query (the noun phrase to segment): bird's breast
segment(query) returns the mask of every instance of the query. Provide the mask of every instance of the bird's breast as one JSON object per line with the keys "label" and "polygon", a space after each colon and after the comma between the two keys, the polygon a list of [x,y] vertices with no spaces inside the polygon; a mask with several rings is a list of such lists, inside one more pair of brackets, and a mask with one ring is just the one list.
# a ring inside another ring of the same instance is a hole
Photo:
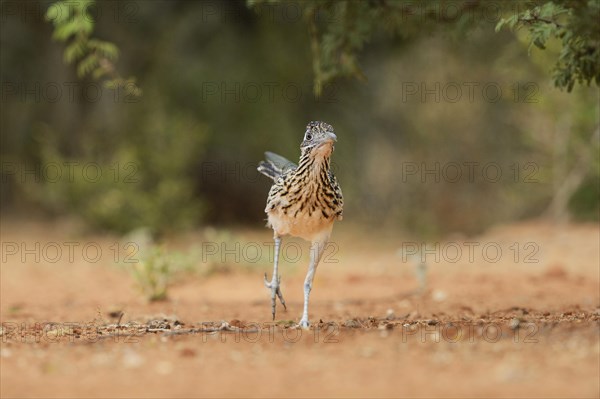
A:
{"label": "bird's breast", "polygon": [[306,181],[299,187],[292,184],[283,187],[272,203],[268,204],[267,209],[269,224],[281,235],[289,234],[309,240],[325,231],[331,231],[333,223],[337,217],[335,205],[337,201],[331,189],[318,184],[318,182]]}
{"label": "bird's breast", "polygon": [[302,238],[309,241],[313,241],[317,237],[325,235],[329,235],[332,229],[335,218],[325,218],[317,213],[298,213],[290,214],[285,212],[281,209],[274,209],[268,213],[268,221],[270,226],[280,235],[290,235]]}

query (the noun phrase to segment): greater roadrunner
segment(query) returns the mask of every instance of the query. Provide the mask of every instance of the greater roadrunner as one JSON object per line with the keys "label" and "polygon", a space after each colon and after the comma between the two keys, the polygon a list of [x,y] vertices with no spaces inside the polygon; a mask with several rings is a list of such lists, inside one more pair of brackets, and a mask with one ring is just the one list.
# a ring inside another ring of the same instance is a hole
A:
{"label": "greater roadrunner", "polygon": [[265,211],[268,216],[268,226],[273,227],[275,244],[274,265],[272,280],[268,281],[266,272],[264,279],[265,286],[271,290],[271,302],[273,319],[275,319],[277,296],[286,309],[285,302],[280,289],[280,277],[278,273],[278,263],[281,237],[288,234],[311,241],[310,262],[304,285],[304,304],[303,313],[299,325],[304,328],[309,327],[308,312],[308,302],[316,269],[332,231],[334,220],[342,220],[343,202],[341,189],[335,177],[330,170],[330,156],[334,149],[334,143],[337,139],[331,126],[323,122],[310,122],[307,126],[301,148],[299,166],[274,153],[265,152],[266,160],[259,163],[258,171],[273,179],[274,183],[269,192]]}

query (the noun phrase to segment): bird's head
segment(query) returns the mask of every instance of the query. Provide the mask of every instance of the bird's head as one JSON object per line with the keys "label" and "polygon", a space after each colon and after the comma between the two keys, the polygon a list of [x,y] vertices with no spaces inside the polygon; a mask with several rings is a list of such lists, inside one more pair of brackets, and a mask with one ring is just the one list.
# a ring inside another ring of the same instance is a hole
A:
{"label": "bird's head", "polygon": [[335,134],[332,126],[324,122],[318,121],[311,121],[307,126],[303,141],[301,145],[302,152],[308,150],[312,153],[319,153],[323,155],[330,155],[334,148],[334,144],[337,140],[337,136]]}

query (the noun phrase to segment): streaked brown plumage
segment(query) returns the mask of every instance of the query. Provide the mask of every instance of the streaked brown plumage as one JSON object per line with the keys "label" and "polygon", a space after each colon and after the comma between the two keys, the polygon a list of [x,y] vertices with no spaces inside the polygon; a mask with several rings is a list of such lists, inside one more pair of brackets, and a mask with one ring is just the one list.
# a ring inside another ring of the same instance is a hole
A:
{"label": "streaked brown plumage", "polygon": [[334,149],[334,143],[337,139],[331,126],[323,122],[309,122],[301,147],[301,156],[298,166],[284,158],[269,152],[265,153],[267,161],[260,162],[258,170],[275,181],[270,189],[265,210],[268,216],[268,225],[274,229],[275,249],[275,257],[273,278],[270,283],[265,277],[265,285],[271,289],[272,311],[273,319],[275,315],[275,295],[285,305],[279,286],[280,278],[277,274],[279,249],[282,235],[290,235],[302,238],[311,242],[311,261],[304,286],[305,296],[304,310],[300,325],[308,328],[308,300],[316,267],[331,233],[334,221],[343,219],[343,196],[337,180],[330,170],[330,156]]}

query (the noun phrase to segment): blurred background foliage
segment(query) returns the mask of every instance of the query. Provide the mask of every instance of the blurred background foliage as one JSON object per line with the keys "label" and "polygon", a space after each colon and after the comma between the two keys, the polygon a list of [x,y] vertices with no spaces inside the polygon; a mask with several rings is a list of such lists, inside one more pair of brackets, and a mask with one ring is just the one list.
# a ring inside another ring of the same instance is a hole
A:
{"label": "blurred background foliage", "polygon": [[345,193],[345,220],[367,228],[403,229],[427,237],[456,233],[475,234],[496,223],[542,216],[565,219],[598,220],[600,165],[598,153],[598,2],[521,2],[375,1],[353,2],[134,1],[26,2],[3,1],[1,35],[2,115],[1,119],[2,212],[77,217],[92,227],[124,233],[144,226],[157,235],[210,224],[263,226],[264,204],[270,183],[254,170],[266,149],[296,160],[306,122],[321,119],[333,125],[339,138],[332,164]]}

